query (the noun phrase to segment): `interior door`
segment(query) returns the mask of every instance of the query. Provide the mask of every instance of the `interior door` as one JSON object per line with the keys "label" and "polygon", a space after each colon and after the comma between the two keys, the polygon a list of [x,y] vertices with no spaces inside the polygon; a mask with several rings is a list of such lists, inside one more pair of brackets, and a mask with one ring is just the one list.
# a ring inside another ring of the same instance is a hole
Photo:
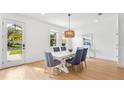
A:
{"label": "interior door", "polygon": [[10,20],[4,20],[3,23],[3,64],[2,62],[4,68],[5,67],[9,67],[18,65],[23,64],[24,64],[24,52],[25,48],[24,37],[24,23],[16,21]]}

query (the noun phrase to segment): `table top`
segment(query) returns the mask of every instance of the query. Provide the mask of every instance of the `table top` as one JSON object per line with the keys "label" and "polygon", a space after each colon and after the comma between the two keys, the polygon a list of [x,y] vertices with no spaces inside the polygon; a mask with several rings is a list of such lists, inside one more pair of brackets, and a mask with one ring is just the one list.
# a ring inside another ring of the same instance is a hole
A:
{"label": "table top", "polygon": [[58,58],[56,59],[61,59],[66,58],[75,54],[75,52],[71,52],[66,51],[62,52],[52,52],[53,57]]}

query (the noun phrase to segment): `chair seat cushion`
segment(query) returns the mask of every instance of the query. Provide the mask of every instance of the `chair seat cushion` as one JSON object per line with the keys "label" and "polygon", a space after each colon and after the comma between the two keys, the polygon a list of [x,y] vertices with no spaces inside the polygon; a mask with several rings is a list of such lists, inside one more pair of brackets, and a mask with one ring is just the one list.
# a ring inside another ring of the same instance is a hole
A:
{"label": "chair seat cushion", "polygon": [[66,62],[73,65],[78,65],[78,63],[73,63],[73,61],[71,61],[75,58],[70,58],[72,59],[67,59]]}
{"label": "chair seat cushion", "polygon": [[81,49],[82,50],[77,50],[75,56],[70,62],[70,60],[68,61],[67,59],[67,63],[69,63],[73,65],[79,65],[81,61],[82,54],[83,50]]}
{"label": "chair seat cushion", "polygon": [[54,59],[54,64],[52,64],[52,66],[56,66],[60,64],[62,62],[58,61],[60,60]]}
{"label": "chair seat cushion", "polygon": [[74,63],[71,61],[66,62],[73,65],[78,65],[78,63]]}

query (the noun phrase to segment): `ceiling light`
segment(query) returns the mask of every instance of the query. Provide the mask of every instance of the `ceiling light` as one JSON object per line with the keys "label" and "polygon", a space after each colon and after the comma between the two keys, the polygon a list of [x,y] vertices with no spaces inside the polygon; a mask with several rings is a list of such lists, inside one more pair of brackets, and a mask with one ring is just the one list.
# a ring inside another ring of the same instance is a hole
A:
{"label": "ceiling light", "polygon": [[44,15],[47,13],[43,12],[40,14]]}
{"label": "ceiling light", "polygon": [[68,14],[69,20],[69,28],[63,32],[65,33],[64,34],[66,38],[73,38],[75,35],[75,31],[71,29],[70,28],[70,18],[71,14]]}
{"label": "ceiling light", "polygon": [[98,13],[99,16],[103,15],[103,13]]}

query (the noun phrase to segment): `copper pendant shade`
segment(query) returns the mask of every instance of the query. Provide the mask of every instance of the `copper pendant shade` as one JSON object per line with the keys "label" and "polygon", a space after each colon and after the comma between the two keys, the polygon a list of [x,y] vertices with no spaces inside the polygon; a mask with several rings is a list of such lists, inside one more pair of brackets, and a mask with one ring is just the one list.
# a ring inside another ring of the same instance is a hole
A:
{"label": "copper pendant shade", "polygon": [[64,34],[66,38],[71,38],[75,37],[75,33],[74,30],[68,29],[69,30],[65,30]]}
{"label": "copper pendant shade", "polygon": [[64,31],[64,36],[67,38],[71,38],[75,37],[75,31],[71,29],[70,28],[70,18],[71,14],[68,14],[69,18],[69,29]]}

